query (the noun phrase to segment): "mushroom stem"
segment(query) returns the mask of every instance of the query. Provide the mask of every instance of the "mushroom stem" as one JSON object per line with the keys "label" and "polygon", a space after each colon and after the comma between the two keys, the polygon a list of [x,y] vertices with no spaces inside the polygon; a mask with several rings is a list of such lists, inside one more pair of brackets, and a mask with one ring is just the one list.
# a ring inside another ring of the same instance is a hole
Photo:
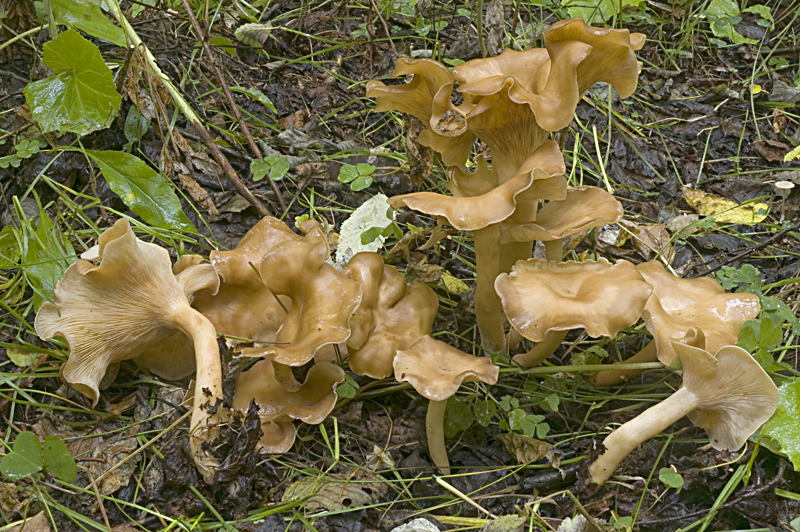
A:
{"label": "mushroom stem", "polygon": [[544,340],[539,343],[526,353],[519,354],[513,357],[514,362],[518,364],[524,369],[528,369],[538,365],[554,353],[564,339],[568,331],[549,331],[545,336]]}
{"label": "mushroom stem", "polygon": [[640,415],[616,429],[602,442],[606,450],[589,468],[590,473],[594,482],[601,484],[608,480],[620,462],[640,444],[646,440],[655,437],[665,429],[698,407],[698,396],[684,387],[660,403],[646,410]]}
{"label": "mushroom stem", "polygon": [[[589,381],[593,386],[600,387],[617,385],[627,380],[628,378],[639,374],[642,370],[622,370],[610,369],[601,371],[595,374]],[[624,364],[647,362],[654,362],[658,360],[657,353],[657,346],[655,340],[651,340],[644,348],[634,355],[624,361]]]}
{"label": "mushroom stem", "polygon": [[447,404],[447,399],[440,401],[429,400],[429,403],[426,418],[426,431],[428,442],[429,455],[436,466],[443,475],[449,475],[451,471],[445,443],[444,428],[444,417]]}
{"label": "mushroom stem", "polygon": [[192,456],[201,474],[206,481],[210,481],[219,466],[218,461],[203,448],[203,443],[210,443],[217,435],[221,404],[223,398],[221,361],[215,328],[207,318],[189,306],[181,306],[174,309],[171,316],[175,324],[191,337],[195,348],[196,368],[196,376],[191,426],[190,447]]}
{"label": "mushroom stem", "polygon": [[543,242],[545,249],[545,255],[546,259],[550,261],[561,262],[563,258],[563,239],[558,239],[554,240],[546,241]]}
{"label": "mushroom stem", "polygon": [[533,244],[532,240],[527,242],[516,242],[500,245],[501,267],[502,274],[510,272],[512,267],[519,261],[529,259],[532,255],[532,250]]}
{"label": "mushroom stem", "polygon": [[492,224],[484,228],[474,231],[477,278],[476,283],[476,320],[481,336],[482,347],[486,350],[492,352],[504,351],[505,346],[505,336],[503,324],[504,313],[501,301],[494,287],[495,278],[501,273],[500,242],[500,224]]}

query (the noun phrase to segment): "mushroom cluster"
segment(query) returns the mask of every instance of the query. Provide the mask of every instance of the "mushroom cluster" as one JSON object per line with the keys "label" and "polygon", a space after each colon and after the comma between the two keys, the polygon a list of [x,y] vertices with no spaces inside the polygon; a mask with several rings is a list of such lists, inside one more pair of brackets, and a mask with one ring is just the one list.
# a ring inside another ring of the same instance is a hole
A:
{"label": "mushroom cluster", "polygon": [[[451,71],[434,60],[399,58],[394,76],[411,76],[409,83],[388,86],[378,80],[367,84],[367,97],[375,97],[377,111],[398,110],[416,116],[426,127],[417,140],[439,152],[448,170],[450,196],[425,192],[393,197],[388,201],[394,209],[404,206],[424,213],[445,217],[455,228],[474,232],[476,263],[476,317],[484,349],[498,352],[506,346],[501,305],[493,280],[518,260],[530,257],[533,239],[551,242],[547,249],[557,250],[556,261],[561,259],[561,240],[564,236],[618,220],[622,214],[621,205],[603,189],[568,189],[564,174],[564,161],[556,142],[547,140],[548,135],[567,126],[584,91],[601,80],[613,86],[622,98],[632,94],[638,82],[638,64],[634,52],[643,46],[645,37],[625,30],[592,28],[578,18],[554,23],[544,35],[545,47],[523,51],[506,50],[496,57],[467,61]],[[492,168],[481,158],[473,172],[466,172],[466,163],[477,138],[489,146]],[[457,106],[450,99],[456,81],[464,102]],[[539,200],[550,200],[541,215],[537,215]]]}

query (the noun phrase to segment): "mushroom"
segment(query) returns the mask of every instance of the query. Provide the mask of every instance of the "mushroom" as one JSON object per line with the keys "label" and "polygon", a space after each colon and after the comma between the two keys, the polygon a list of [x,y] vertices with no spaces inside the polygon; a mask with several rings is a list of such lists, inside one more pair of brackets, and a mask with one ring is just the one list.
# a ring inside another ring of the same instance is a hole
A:
{"label": "mushroom", "polygon": [[292,304],[277,333],[274,345],[242,349],[242,354],[248,356],[271,357],[275,362],[291,366],[300,366],[311,360],[320,349],[327,345],[344,343],[351,334],[349,322],[361,302],[362,290],[358,282],[348,279],[324,261],[329,259],[330,253],[325,237],[320,231],[313,230],[307,233],[302,239],[285,241],[269,249],[264,255],[258,268],[264,285],[275,294],[288,296]]}
{"label": "mushroom", "polygon": [[[710,278],[683,279],[668,272],[659,261],[655,260],[637,265],[637,269],[653,288],[652,294],[645,305],[642,315],[648,330],[653,336],[653,341],[638,353],[627,359],[625,363],[653,362],[659,360],[668,366],[677,358],[670,339],[681,338],[688,329],[696,326],[703,332],[705,349],[712,352],[737,342],[740,330],[745,322],[755,318],[761,309],[757,295],[746,293],[727,293],[717,282]],[[633,370],[621,371],[612,369],[599,372],[589,381],[596,386],[606,386],[620,383],[625,379],[640,372]]]}
{"label": "mushroom", "polygon": [[[526,368],[537,365],[555,351],[567,330],[585,328],[590,337],[613,337],[621,330],[637,321],[653,289],[629,261],[619,260],[613,265],[603,257],[596,261],[575,262],[571,261],[560,263],[536,259],[518,262],[509,274],[501,274],[494,284],[501,299],[505,313],[514,328],[524,337],[539,344],[532,351],[514,356],[514,361]],[[548,333],[562,331],[556,335]]]}
{"label": "mushroom", "polygon": [[241,373],[237,379],[233,400],[233,410],[245,414],[252,400],[256,403],[261,421],[262,435],[256,450],[261,453],[286,453],[291,447],[295,438],[296,431],[292,421],[297,419],[310,424],[319,424],[324,420],[336,404],[337,396],[335,392],[337,385],[345,380],[345,371],[330,362],[316,362],[311,368],[302,384],[295,380],[290,367],[275,363],[270,360],[262,360],[257,362],[249,369]]}
{"label": "mushroom", "polygon": [[409,348],[398,352],[394,360],[394,368],[396,379],[401,382],[408,382],[423,396],[430,400],[426,417],[426,430],[430,457],[443,475],[450,475],[450,469],[444,437],[444,416],[448,398],[456,393],[462,382],[480,381],[489,384],[496,384],[499,373],[499,367],[492,364],[491,360],[485,357],[474,357],[427,335]]}
{"label": "mushroom", "polygon": [[[82,259],[69,267],[54,289],[54,303],[46,302],[36,315],[35,328],[41,338],[47,340],[56,336],[65,337],[70,349],[69,359],[60,369],[61,379],[92,400],[93,406],[97,406],[101,384],[110,384],[107,372],[121,361],[134,358],[168,380],[182,378],[197,370],[191,426],[190,446],[193,458],[204,478],[210,480],[218,463],[202,446],[216,438],[222,392],[221,365],[216,333],[210,321],[190,306],[191,291],[206,287],[215,291],[218,279],[209,265],[200,265],[190,269],[178,279],[171,271],[169,253],[158,246],[137,240],[126,219],[120,219],[98,238],[99,266]],[[190,363],[193,346],[195,364]]]}
{"label": "mushroom", "polygon": [[[378,81],[368,82],[366,96],[377,98],[376,110],[396,109],[413,114],[429,127],[418,136],[419,142],[440,152],[445,165],[463,168],[476,137],[488,144],[492,159],[492,174],[480,168],[478,174],[491,182],[491,188],[502,188],[491,197],[492,210],[476,206],[474,202],[463,203],[472,213],[467,215],[481,220],[474,228],[477,272],[476,315],[483,345],[488,350],[502,350],[505,340],[499,302],[492,288],[494,279],[516,261],[530,256],[530,244],[521,242],[499,247],[500,229],[496,224],[524,204],[524,222],[533,222],[536,201],[520,201],[528,178],[522,170],[530,156],[545,143],[549,132],[567,127],[583,92],[598,81],[606,81],[616,88],[621,97],[628,97],[637,85],[638,67],[634,52],[643,46],[645,36],[622,30],[591,28],[578,18],[554,24],[545,35],[546,49],[535,49],[522,52],[507,50],[497,57],[470,61],[457,66],[451,76],[444,66],[430,60],[399,59],[394,75],[412,74],[408,84],[388,86]],[[438,210],[437,214],[450,214],[453,225],[470,226],[469,219],[459,219],[450,201],[418,195],[406,195],[403,200],[390,201],[393,207],[404,204],[427,213],[425,208]],[[455,80],[465,99],[457,108],[449,99]],[[488,187],[470,187],[488,197]]]}
{"label": "mushroom", "polygon": [[192,305],[210,320],[220,334],[264,342],[274,342],[279,328],[291,303],[288,297],[273,295],[262,281],[256,269],[265,253],[280,243],[302,239],[281,221],[272,217],[264,217],[244,235],[236,247],[229,251],[211,251],[209,260],[221,279],[219,290],[214,295],[206,290],[196,293]]}
{"label": "mushroom", "polygon": [[438,310],[438,299],[434,291],[425,284],[417,283],[408,288],[404,277],[392,267],[383,265],[382,259],[375,253],[359,253],[352,258],[343,269],[343,274],[362,283],[364,295],[361,305],[351,320],[351,335],[347,342],[350,369],[355,373],[377,379],[389,377],[393,371],[393,361],[397,352],[410,347],[424,336],[430,333]]}
{"label": "mushroom", "polygon": [[603,442],[604,451],[589,468],[593,481],[602,484],[611,476],[620,462],[642,442],[657,435],[685,415],[697,426],[707,430],[713,449],[735,451],[775,412],[779,399],[778,390],[768,375],[746,351],[736,346],[724,346],[713,355],[704,350],[672,341],[672,346],[683,365],[683,386],[670,397],[614,430]]}

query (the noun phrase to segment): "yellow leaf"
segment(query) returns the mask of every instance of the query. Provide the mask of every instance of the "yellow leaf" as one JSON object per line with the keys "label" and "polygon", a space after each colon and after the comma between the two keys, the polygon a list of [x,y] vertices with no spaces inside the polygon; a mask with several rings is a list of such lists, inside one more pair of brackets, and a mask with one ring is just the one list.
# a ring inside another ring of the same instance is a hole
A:
{"label": "yellow leaf", "polygon": [[705,216],[714,216],[714,220],[719,223],[744,224],[757,224],[765,219],[769,211],[769,205],[761,202],[752,202],[741,206],[735,202],[710,193],[684,186],[682,190],[683,197],[690,206],[698,213]]}
{"label": "yellow leaf", "polygon": [[449,293],[458,295],[465,292],[469,290],[469,286],[465,283],[459,279],[451,275],[445,271],[442,271],[441,276],[441,281],[446,289]]}

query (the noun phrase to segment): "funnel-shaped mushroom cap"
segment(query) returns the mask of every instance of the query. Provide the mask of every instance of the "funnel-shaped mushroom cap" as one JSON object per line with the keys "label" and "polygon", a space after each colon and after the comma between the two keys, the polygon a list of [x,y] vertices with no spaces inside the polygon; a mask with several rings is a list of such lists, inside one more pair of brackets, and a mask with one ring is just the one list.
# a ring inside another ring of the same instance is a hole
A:
{"label": "funnel-shaped mushroom cap", "polygon": [[712,353],[726,345],[736,344],[742,325],[747,321],[756,317],[761,309],[758,296],[747,293],[727,293],[717,282],[709,278],[683,279],[669,273],[658,260],[637,265],[638,270],[649,284],[653,286],[653,292],[644,309],[642,316],[645,320],[647,328],[656,341],[658,359],[665,364],[672,364],[676,356],[669,338],[679,338],[691,327],[698,327],[703,331],[705,338],[705,348]]}
{"label": "funnel-shaped mushroom cap", "polygon": [[379,287],[378,303],[373,313],[375,326],[365,343],[358,347],[348,340],[349,361],[350,369],[355,373],[377,379],[386,378],[392,374],[394,357],[399,350],[407,349],[424,336],[430,333],[438,310],[438,298],[432,289],[421,283],[415,283],[408,290],[404,277],[393,268],[386,266]]}
{"label": "funnel-shaped mushroom cap", "polygon": [[[212,251],[209,258],[212,265],[223,281],[216,295],[206,291],[197,292],[191,305],[208,318],[213,324],[218,333],[265,342],[274,342],[277,331],[286,314],[281,305],[263,283],[255,270],[266,251],[283,242],[301,239],[281,221],[272,217],[265,217],[248,231],[232,251]],[[291,305],[291,301],[283,295],[281,301],[288,309]]]}
{"label": "funnel-shaped mushroom cap", "polygon": [[621,329],[636,323],[653,289],[629,261],[620,260],[613,264],[601,258],[597,261],[559,263],[534,259],[516,262],[511,274],[500,274],[495,283],[495,287],[502,301],[504,310],[513,327],[529,340],[541,342],[549,331],[585,328],[591,337],[607,336],[614,337]]}
{"label": "funnel-shaped mushroom cap", "polygon": [[167,379],[183,378],[194,372],[195,360],[193,345],[187,333],[177,326],[172,316],[174,309],[190,305],[185,290],[198,282],[179,284],[171,269],[169,253],[158,246],[137,240],[126,219],[120,219],[99,238],[100,266],[82,259],[69,267],[54,289],[54,303],[44,303],[36,317],[35,328],[40,337],[46,340],[56,336],[64,336],[70,348],[69,360],[61,367],[61,378],[97,405],[100,386],[109,367],[115,368],[120,361],[136,358],[154,372]]}
{"label": "funnel-shaped mushroom cap", "polygon": [[771,379],[747,351],[736,346],[726,346],[719,349],[714,356],[704,350],[672,341],[673,347],[683,365],[683,388],[695,395],[699,406],[688,415],[693,424],[706,430],[709,435],[711,444],[715,449],[733,451],[739,449],[754,432],[773,415],[778,405],[779,393]]}
{"label": "funnel-shaped mushroom cap", "polygon": [[309,371],[304,383],[296,382],[289,367],[277,365],[269,360],[262,360],[253,365],[250,369],[241,373],[237,380],[233,401],[233,408],[243,413],[247,411],[251,401],[255,401],[262,424],[263,435],[259,445],[260,452],[280,453],[288,451],[294,440],[295,430],[290,420],[298,419],[310,424],[319,424],[325,419],[335,405],[337,398],[335,391],[338,384],[344,381],[346,373],[340,368],[327,362],[318,362]]}
{"label": "funnel-shaped mushroom cap", "polygon": [[326,345],[344,342],[350,335],[349,321],[361,301],[362,293],[359,283],[348,279],[325,262],[329,257],[327,243],[319,240],[319,235],[309,233],[301,240],[284,242],[267,251],[260,263],[259,270],[265,286],[274,293],[288,296],[292,303],[291,308],[284,319],[276,338],[276,345],[260,348],[244,349],[241,353],[250,356],[271,356],[276,362],[292,366],[301,366],[313,358],[318,349]]}
{"label": "funnel-shaped mushroom cap", "polygon": [[[381,256],[373,252],[362,252],[353,256],[342,269],[342,274],[351,279],[361,284],[362,294],[362,301],[350,321],[351,334],[347,341],[348,345],[358,349],[365,344],[370,334],[375,327],[375,318],[374,314],[379,304],[380,286],[384,273],[384,263]],[[405,289],[405,281],[403,280],[403,292]]]}
{"label": "funnel-shaped mushroom cap", "polygon": [[462,382],[480,381],[489,384],[496,384],[499,374],[499,367],[493,364],[489,358],[470,355],[427,335],[409,348],[398,352],[394,360],[394,367],[396,379],[401,382],[408,382],[423,396],[432,401],[443,401],[455,394]]}
{"label": "funnel-shaped mushroom cap", "polygon": [[449,179],[448,186],[454,197],[428,192],[414,193],[392,197],[388,201],[393,210],[405,206],[417,211],[446,218],[451,225],[460,230],[474,231],[504,220],[514,215],[520,205],[524,205],[516,219],[535,219],[539,199],[558,200],[566,198],[567,188],[563,175],[564,167],[563,158],[555,142],[548,141],[527,158],[517,175],[500,185],[496,172],[489,169],[484,158],[479,158],[476,170],[471,173],[463,172],[456,167],[448,168]]}
{"label": "funnel-shaped mushroom cap", "polygon": [[534,223],[516,225],[511,224],[502,231],[501,243],[556,240],[579,233],[588,229],[616,222],[621,219],[624,213],[621,203],[605,190],[596,187],[568,188],[565,201],[551,201],[539,210]]}

